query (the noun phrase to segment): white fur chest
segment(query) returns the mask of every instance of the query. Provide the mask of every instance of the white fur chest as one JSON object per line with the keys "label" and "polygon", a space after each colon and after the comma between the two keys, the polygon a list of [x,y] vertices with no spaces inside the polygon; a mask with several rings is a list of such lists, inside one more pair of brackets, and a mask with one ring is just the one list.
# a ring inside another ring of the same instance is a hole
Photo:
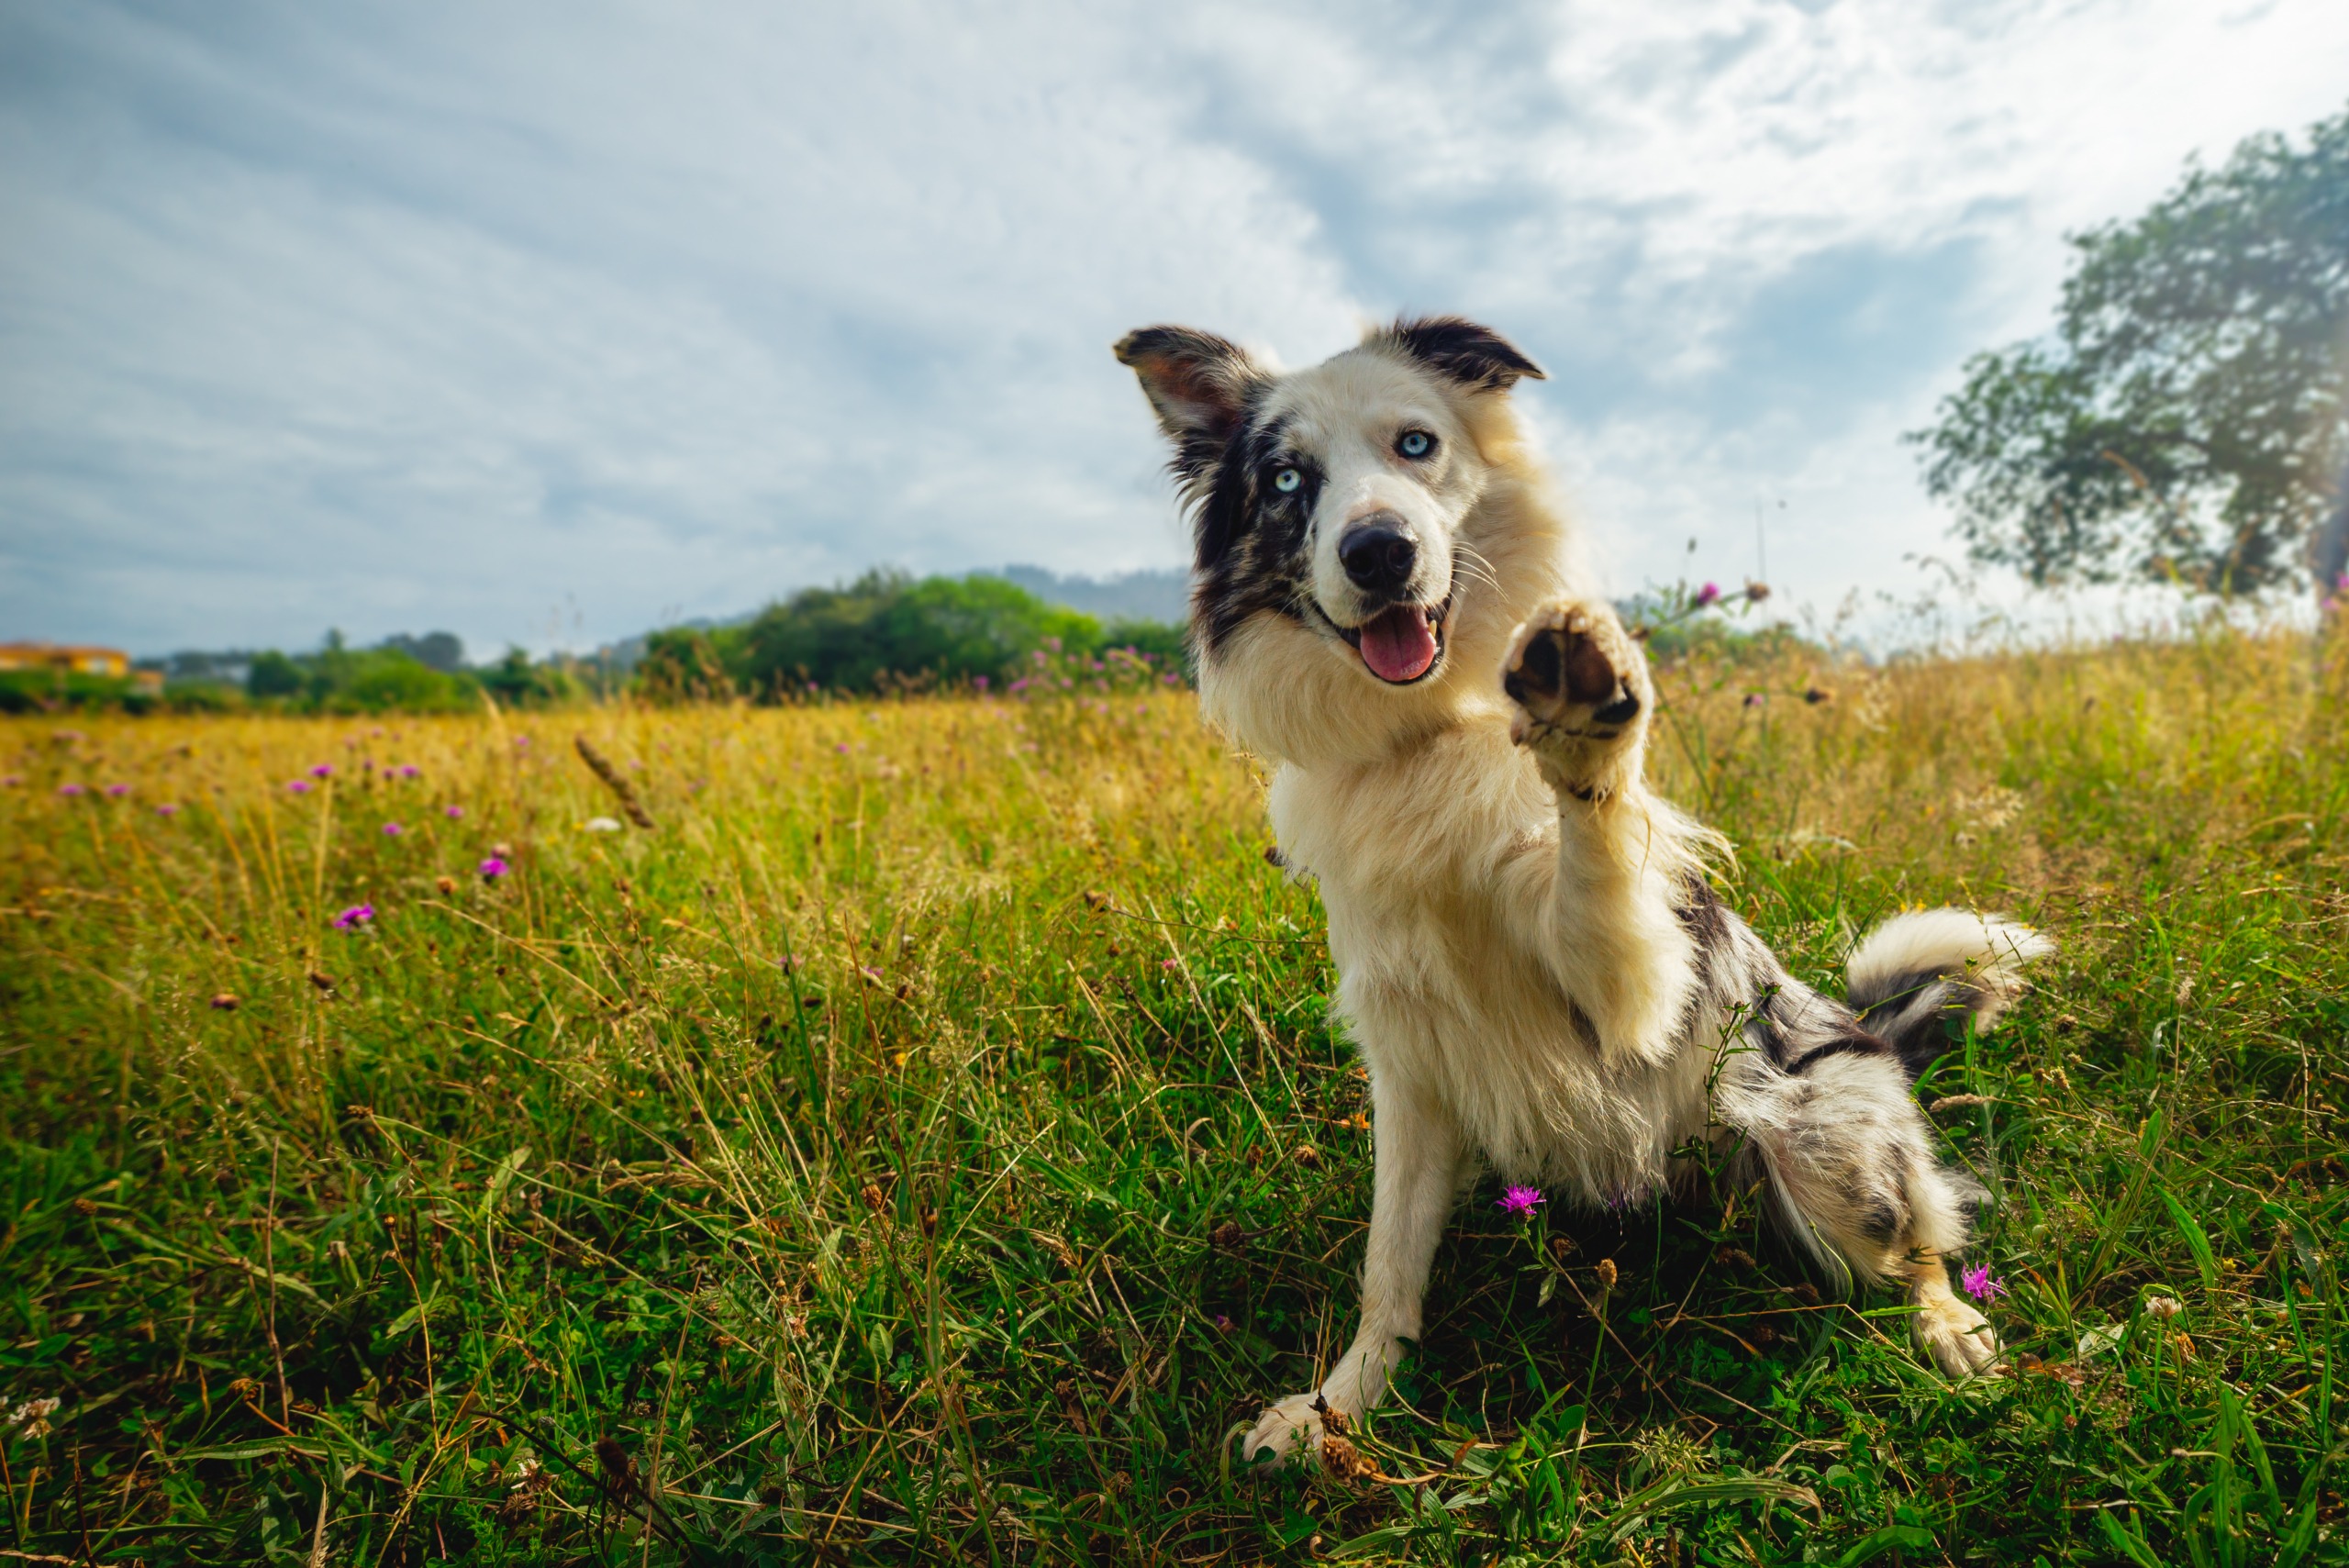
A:
{"label": "white fur chest", "polygon": [[1382,1095],[1407,1095],[1441,1109],[1506,1178],[1571,1185],[1588,1202],[1617,1201],[1663,1183],[1671,1149],[1705,1124],[1703,1053],[1602,1061],[1550,945],[1573,939],[1573,918],[1553,919],[1559,850],[1555,801],[1498,728],[1464,727],[1374,768],[1307,770],[1286,766],[1275,776],[1269,804],[1276,836],[1294,866],[1318,879],[1340,981],[1338,1005]]}

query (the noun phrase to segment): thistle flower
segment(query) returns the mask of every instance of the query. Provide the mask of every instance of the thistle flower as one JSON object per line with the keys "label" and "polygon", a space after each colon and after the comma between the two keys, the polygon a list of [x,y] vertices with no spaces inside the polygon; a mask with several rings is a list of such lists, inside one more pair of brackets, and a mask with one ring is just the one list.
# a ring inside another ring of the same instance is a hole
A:
{"label": "thistle flower", "polygon": [[322,762],[312,767],[309,772],[313,777],[322,780],[331,777],[335,770],[331,764]]}
{"label": "thistle flower", "polygon": [[451,805],[444,808],[444,816],[451,819],[460,819],[465,815],[464,808],[458,805]]}
{"label": "thistle flower", "polygon": [[1529,1218],[1536,1207],[1546,1203],[1546,1198],[1540,1189],[1532,1186],[1508,1185],[1496,1206],[1513,1217]]}
{"label": "thistle flower", "polygon": [[1697,595],[1695,602],[1698,607],[1709,606],[1720,599],[1723,592],[1716,583],[1709,582],[1701,586]]}
{"label": "thistle flower", "polygon": [[402,835],[405,831],[403,825],[395,821],[384,823],[382,829],[383,833],[388,838],[396,838]]}
{"label": "thistle flower", "polygon": [[1967,1294],[1978,1300],[1987,1302],[2005,1296],[2008,1292],[2007,1285],[1992,1277],[1988,1266],[1985,1264],[1961,1271],[1961,1284]]}
{"label": "thistle flower", "polygon": [[420,776],[420,768],[414,764],[403,764],[396,770],[399,777],[411,779]]}
{"label": "thistle flower", "polygon": [[162,803],[155,806],[154,810],[157,815],[167,818],[175,816],[181,808],[176,803]]}
{"label": "thistle flower", "polygon": [[495,854],[483,860],[478,866],[478,873],[485,882],[493,882],[507,873],[509,867],[507,862]]}
{"label": "thistle flower", "polygon": [[71,797],[78,796],[85,793],[85,786],[80,784],[69,782],[59,785],[56,793],[61,796]]}
{"label": "thistle flower", "polygon": [[335,917],[332,923],[337,929],[351,930],[373,919],[375,912],[372,904],[363,903],[345,909]]}
{"label": "thistle flower", "polygon": [[295,779],[289,782],[286,787],[290,793],[297,795],[306,794],[311,787],[307,780],[301,779]]}
{"label": "thistle flower", "polygon": [[117,783],[106,786],[105,792],[109,797],[119,798],[130,793],[131,786],[127,784]]}

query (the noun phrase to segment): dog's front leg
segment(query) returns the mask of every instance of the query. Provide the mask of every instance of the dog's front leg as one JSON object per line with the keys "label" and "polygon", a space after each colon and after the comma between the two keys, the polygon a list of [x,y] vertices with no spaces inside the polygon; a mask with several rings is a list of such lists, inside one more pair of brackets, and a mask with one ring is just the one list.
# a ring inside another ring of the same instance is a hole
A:
{"label": "dog's front leg", "polygon": [[1450,1114],[1425,1095],[1395,1085],[1385,1076],[1373,1077],[1374,1196],[1364,1275],[1363,1318],[1357,1338],[1314,1390],[1286,1397],[1265,1411],[1242,1442],[1242,1460],[1275,1467],[1300,1447],[1316,1451],[1324,1433],[1319,1411],[1325,1407],[1351,1421],[1382,1401],[1407,1340],[1416,1340],[1420,1331],[1423,1297],[1432,1259],[1457,1190],[1465,1149]]}
{"label": "dog's front leg", "polygon": [[1694,978],[1694,947],[1676,914],[1694,862],[1686,846],[1688,825],[1644,787],[1643,748],[1656,701],[1645,658],[1609,605],[1567,600],[1541,610],[1520,629],[1503,673],[1503,691],[1520,706],[1512,736],[1531,751],[1556,796],[1560,817],[1547,956],[1562,989],[1590,1021],[1601,1055],[1662,1061],[1674,1048]]}

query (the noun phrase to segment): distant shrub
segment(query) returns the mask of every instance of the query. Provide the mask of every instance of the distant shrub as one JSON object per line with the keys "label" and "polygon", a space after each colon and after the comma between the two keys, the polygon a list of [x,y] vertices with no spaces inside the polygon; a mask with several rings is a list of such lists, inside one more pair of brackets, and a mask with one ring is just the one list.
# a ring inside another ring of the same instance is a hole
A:
{"label": "distant shrub", "polygon": [[306,688],[306,679],[301,667],[290,657],[281,651],[272,650],[254,654],[249,668],[246,684],[247,695],[257,699],[286,698],[300,695]]}
{"label": "distant shrub", "polygon": [[406,653],[379,649],[357,656],[352,666],[339,683],[317,693],[319,707],[328,710],[433,712],[457,711],[475,706],[471,689],[462,678],[429,667]]}
{"label": "distant shrub", "polygon": [[28,671],[0,672],[0,713],[24,713],[37,711],[125,706],[139,695],[134,683],[127,678],[95,675],[79,672]]}
{"label": "distant shrub", "polygon": [[807,589],[763,611],[743,629],[738,674],[751,694],[769,698],[812,685],[830,690],[871,692],[948,684],[999,675],[1034,652],[1051,646],[1097,648],[1101,642],[1100,623],[1078,612],[1046,604],[1013,583],[992,577],[911,579],[901,573],[873,571],[846,587]]}
{"label": "distant shrub", "polygon": [[512,646],[497,662],[472,673],[472,678],[499,703],[509,707],[546,707],[577,700],[584,695],[579,682],[559,664],[532,661],[526,650]]}
{"label": "distant shrub", "polygon": [[736,685],[718,644],[711,633],[696,628],[679,628],[653,632],[646,639],[646,651],[635,669],[635,689],[640,697],[662,706],[714,701],[736,695]]}
{"label": "distant shrub", "polygon": [[164,711],[180,714],[214,714],[236,711],[246,706],[246,694],[237,686],[220,681],[189,681],[167,683],[160,703]]}

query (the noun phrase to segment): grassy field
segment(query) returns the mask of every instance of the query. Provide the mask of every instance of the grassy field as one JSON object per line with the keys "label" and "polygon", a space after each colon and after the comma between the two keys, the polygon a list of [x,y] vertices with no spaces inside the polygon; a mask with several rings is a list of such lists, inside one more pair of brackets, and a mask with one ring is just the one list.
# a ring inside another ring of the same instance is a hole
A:
{"label": "grassy field", "polygon": [[[89,719],[0,724],[0,1562],[2340,1562],[2349,1551],[2338,1270],[2349,1203],[2341,1100],[2349,1091],[2349,651],[2321,670],[2305,637],[2213,637],[1865,669],[1682,663],[1664,672],[1664,782],[1740,845],[1722,890],[1810,979],[1833,980],[1854,930],[1901,906],[1948,900],[2016,911],[2065,944],[2005,1029],[1957,1044],[1922,1089],[1949,1143],[1999,1195],[1982,1241],[2015,1374],[1949,1387],[1917,1362],[1892,1296],[1823,1301],[1749,1201],[1512,1221],[1480,1185],[1439,1258],[1425,1347],[1360,1443],[1386,1480],[1230,1474],[1233,1429],[1345,1345],[1370,1184],[1365,1087],[1324,1009],[1331,983],[1315,896],[1268,866],[1258,775],[1202,732],[1186,693],[406,720]],[[588,830],[619,805],[572,748],[579,734],[613,761],[654,826]]]}

